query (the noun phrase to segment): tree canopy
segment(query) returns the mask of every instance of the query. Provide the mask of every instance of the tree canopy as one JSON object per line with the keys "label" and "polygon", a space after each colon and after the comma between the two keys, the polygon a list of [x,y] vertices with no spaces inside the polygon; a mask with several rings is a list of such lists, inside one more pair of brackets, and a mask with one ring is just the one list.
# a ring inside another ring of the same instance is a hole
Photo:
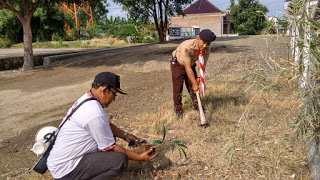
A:
{"label": "tree canopy", "polygon": [[[61,2],[58,0],[0,0],[0,9],[5,9],[13,12],[15,16],[19,19],[22,25],[23,29],[24,54],[24,62],[22,70],[32,70],[34,65],[33,61],[33,57],[32,40],[33,42],[32,34],[31,21],[33,16],[35,12],[39,7],[41,8],[48,9],[53,8],[55,4]],[[94,14],[98,14],[102,15],[108,11],[104,8],[107,0],[90,0],[90,4],[94,13]],[[71,3],[80,3],[84,0],[64,0],[64,2]]]}
{"label": "tree canopy", "polygon": [[160,43],[165,43],[166,41],[166,33],[169,21],[168,22],[168,17],[169,15],[178,14],[182,14],[183,6],[191,3],[193,1],[191,0],[134,0],[136,1],[130,0],[112,0],[115,2],[122,5],[124,10],[128,11],[130,17],[134,19],[142,19],[147,20],[151,17],[152,17],[159,36]]}
{"label": "tree canopy", "polygon": [[267,7],[261,4],[260,4],[258,0],[239,0],[237,5],[234,2],[234,0],[231,0],[231,7],[232,25],[232,29],[233,33],[238,33],[242,35],[253,35],[257,34],[262,30],[263,30],[266,25],[265,21],[265,17],[262,13],[266,14],[268,11]]}
{"label": "tree canopy", "polygon": [[0,9],[0,47],[9,47],[14,43],[21,42],[22,37],[23,39],[22,25],[18,18],[11,12],[7,10],[3,9]]}

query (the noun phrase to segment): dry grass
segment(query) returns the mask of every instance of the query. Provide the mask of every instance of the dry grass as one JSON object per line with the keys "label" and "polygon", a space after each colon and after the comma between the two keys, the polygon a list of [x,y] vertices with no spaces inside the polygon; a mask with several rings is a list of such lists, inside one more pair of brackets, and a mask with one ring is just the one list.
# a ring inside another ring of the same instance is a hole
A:
{"label": "dry grass", "polygon": [[[34,48],[96,48],[115,47],[119,47],[133,45],[124,41],[111,36],[107,36],[109,37],[99,38],[95,38],[88,40],[65,41],[61,42],[56,41],[44,42],[34,42],[33,45]],[[11,48],[23,48],[23,43],[19,43],[12,46]]]}
{"label": "dry grass", "polygon": [[[120,127],[149,141],[162,138],[162,126],[165,125],[167,129],[167,136],[164,144],[156,147],[157,157],[150,163],[130,162],[128,170],[117,179],[234,179],[310,179],[306,154],[302,144],[284,140],[291,133],[287,126],[294,121],[300,99],[294,99],[286,96],[290,90],[265,92],[253,89],[247,90],[250,84],[246,82],[242,82],[236,77],[224,77],[208,83],[206,94],[202,99],[210,126],[205,128],[198,126],[199,122],[198,112],[191,109],[191,102],[187,94],[183,96],[185,113],[183,119],[177,120],[172,109],[172,102],[168,102],[159,107],[156,113],[139,114],[130,121],[122,121],[114,122]],[[172,151],[170,145],[173,140],[180,140],[188,147],[187,151],[188,159],[179,156],[179,151]],[[232,161],[228,166],[229,153],[224,159],[220,160],[231,145],[235,145]],[[26,179],[52,179],[48,172],[44,176],[33,173]],[[230,144],[224,148],[230,140],[234,140],[234,144]],[[123,142],[119,141],[123,146],[128,147]]]}
{"label": "dry grass", "polygon": [[[150,163],[141,163],[131,162],[129,170],[118,179],[176,179],[176,178],[189,179],[291,179],[294,175],[295,179],[309,179],[309,174],[307,164],[307,159],[303,146],[296,142],[286,141],[286,137],[291,133],[287,126],[294,120],[300,99],[293,99],[285,96],[286,92],[266,92],[255,90],[244,91],[250,85],[235,78],[217,79],[208,85],[207,94],[202,100],[207,110],[207,118],[211,124],[208,128],[199,127],[199,113],[191,109],[190,99],[185,96],[185,113],[182,120],[176,120],[172,108],[171,101],[159,107],[157,113],[138,115],[135,121],[130,121],[126,128],[131,130],[141,137],[151,140],[162,138],[162,125],[165,125],[168,131],[166,140],[164,145],[157,147],[158,157]],[[180,140],[189,147],[187,151],[188,159],[180,158],[178,151],[171,152],[170,143],[174,140]],[[220,160],[224,154],[232,144],[223,149],[226,144],[233,139],[235,149],[233,156],[232,163],[228,165],[228,154],[225,159]]]}
{"label": "dry grass", "polygon": [[89,46],[95,48],[99,47],[112,46],[124,46],[128,44],[124,41],[110,36],[108,37],[107,37],[99,39],[100,38],[95,38],[88,40],[81,41],[82,45],[85,46]]}

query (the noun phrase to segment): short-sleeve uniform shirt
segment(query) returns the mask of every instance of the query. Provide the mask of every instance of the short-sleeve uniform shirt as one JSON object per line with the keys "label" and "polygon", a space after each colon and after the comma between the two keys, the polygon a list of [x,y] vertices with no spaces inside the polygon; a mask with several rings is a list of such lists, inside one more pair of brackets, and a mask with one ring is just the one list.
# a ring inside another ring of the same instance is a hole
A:
{"label": "short-sleeve uniform shirt", "polygon": [[[176,49],[176,50],[172,52],[172,57],[176,56],[178,61],[181,65],[184,65],[184,62],[190,62],[191,66],[193,66],[199,58],[199,55],[196,50],[198,49],[198,48],[196,43],[197,39],[189,39],[191,40],[186,40],[181,43]],[[208,60],[210,52],[211,54],[210,46],[207,47],[207,48],[203,50],[204,63],[205,67]]]}

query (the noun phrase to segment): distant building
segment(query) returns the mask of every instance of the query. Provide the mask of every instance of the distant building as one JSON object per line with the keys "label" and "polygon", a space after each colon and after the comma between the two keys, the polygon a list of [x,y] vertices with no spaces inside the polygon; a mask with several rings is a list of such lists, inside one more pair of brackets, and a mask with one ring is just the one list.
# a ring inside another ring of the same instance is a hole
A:
{"label": "distant building", "polygon": [[273,16],[269,16],[268,19],[274,26],[274,28],[271,28],[269,33],[274,34],[278,33],[277,32],[278,30],[281,34],[285,29],[279,22],[279,19]]}
{"label": "distant building", "polygon": [[216,35],[220,36],[224,34],[230,34],[231,24],[231,18],[230,11],[223,12],[207,0],[198,0],[183,11],[186,16],[178,15],[174,16],[170,16],[170,22],[169,33],[168,31],[170,37],[174,36],[174,34],[179,34],[172,30],[172,28],[170,32],[170,27],[177,29],[179,27],[181,27],[180,35],[184,36],[193,35],[197,35],[201,29],[209,29],[215,33]]}

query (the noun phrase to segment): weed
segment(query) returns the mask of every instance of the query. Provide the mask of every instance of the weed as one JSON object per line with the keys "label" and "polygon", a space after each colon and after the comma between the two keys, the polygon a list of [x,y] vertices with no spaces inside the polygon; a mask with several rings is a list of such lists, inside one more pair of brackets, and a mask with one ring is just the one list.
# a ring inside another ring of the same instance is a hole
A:
{"label": "weed", "polygon": [[[235,148],[234,139],[232,139],[222,148],[221,152],[226,152],[220,157],[219,161],[220,161],[226,157],[227,155],[228,157],[228,164],[229,166],[232,162],[233,157],[235,150]],[[228,149],[226,148],[229,147]]]}

